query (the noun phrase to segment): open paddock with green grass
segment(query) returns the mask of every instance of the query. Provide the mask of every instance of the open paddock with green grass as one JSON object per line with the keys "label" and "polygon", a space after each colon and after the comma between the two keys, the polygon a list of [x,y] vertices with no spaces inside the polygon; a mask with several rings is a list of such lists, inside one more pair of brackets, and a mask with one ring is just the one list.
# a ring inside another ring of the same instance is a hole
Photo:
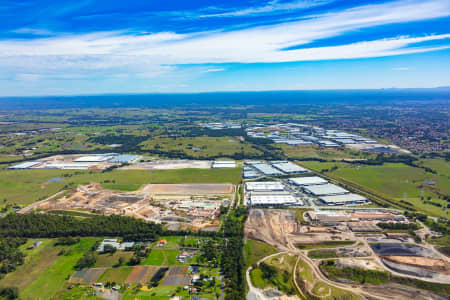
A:
{"label": "open paddock with green grass", "polygon": [[126,282],[127,279],[133,269],[133,267],[125,266],[124,267],[110,268],[105,271],[98,280],[100,282],[105,283],[109,282],[122,283]]}
{"label": "open paddock with green grass", "polygon": [[300,249],[303,250],[315,249],[320,248],[333,248],[338,247],[347,246],[351,245],[355,243],[355,241],[326,241],[328,242],[324,242],[315,244],[296,244],[295,246]]}
{"label": "open paddock with green grass", "polygon": [[[75,271],[74,267],[78,261],[84,254],[87,251],[92,248],[96,240],[95,238],[82,238],[79,243],[69,246],[55,246],[55,240],[45,239],[38,239],[44,243],[31,250],[23,250],[27,257],[24,265],[18,267],[17,270],[7,275],[4,279],[0,280],[0,286],[17,286],[20,291],[20,299],[50,299],[56,295],[65,285],[70,275]],[[31,239],[24,247],[26,248],[33,242],[38,240]]]}
{"label": "open paddock with green grass", "polygon": [[261,259],[272,254],[274,254],[278,252],[274,247],[262,242],[248,239],[244,247],[244,251],[246,262],[247,267],[251,266],[256,263]]}

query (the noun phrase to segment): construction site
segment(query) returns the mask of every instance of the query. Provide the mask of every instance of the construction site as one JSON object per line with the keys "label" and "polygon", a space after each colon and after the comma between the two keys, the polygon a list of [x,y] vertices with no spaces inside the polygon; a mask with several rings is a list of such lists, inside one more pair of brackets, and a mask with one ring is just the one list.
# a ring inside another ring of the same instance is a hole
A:
{"label": "construction site", "polygon": [[123,215],[167,225],[169,229],[174,230],[187,229],[195,231],[202,230],[217,230],[220,225],[218,218],[221,206],[227,206],[233,201],[235,187],[231,184],[149,184],[134,192],[127,192],[104,189],[100,183],[92,183],[87,185],[81,185],[71,192],[55,197],[34,203],[22,209],[19,213],[28,213],[35,210],[44,211],[73,211],[88,214],[115,215]]}

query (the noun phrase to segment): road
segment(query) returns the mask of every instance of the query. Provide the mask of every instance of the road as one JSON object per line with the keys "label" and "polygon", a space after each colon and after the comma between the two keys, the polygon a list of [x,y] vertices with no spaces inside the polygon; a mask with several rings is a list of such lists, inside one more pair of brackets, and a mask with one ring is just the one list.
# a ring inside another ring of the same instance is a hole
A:
{"label": "road", "polygon": [[[251,265],[246,271],[246,278],[249,289],[249,291],[246,297],[247,300],[267,300],[271,299],[265,296],[261,290],[253,286],[251,282],[250,273],[252,269]],[[256,264],[257,266],[262,262],[272,257],[278,256],[279,255],[287,253],[285,252],[280,252],[265,257],[259,260]]]}

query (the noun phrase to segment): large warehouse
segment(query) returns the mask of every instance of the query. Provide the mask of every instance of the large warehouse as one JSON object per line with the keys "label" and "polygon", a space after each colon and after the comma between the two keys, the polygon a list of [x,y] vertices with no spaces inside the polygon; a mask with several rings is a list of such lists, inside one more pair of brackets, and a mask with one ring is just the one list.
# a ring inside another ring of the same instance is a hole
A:
{"label": "large warehouse", "polygon": [[281,171],[285,173],[292,174],[308,173],[308,170],[293,163],[288,161],[280,161],[276,162],[272,162],[272,166]]}
{"label": "large warehouse", "polygon": [[319,198],[320,201],[329,206],[350,205],[355,205],[367,203],[368,201],[366,198],[360,195],[352,193],[348,193],[348,194],[341,195],[321,196]]}
{"label": "large warehouse", "polygon": [[251,166],[261,173],[267,176],[276,176],[283,175],[284,173],[265,163],[252,163]]}
{"label": "large warehouse", "polygon": [[328,184],[304,186],[303,188],[306,193],[316,196],[337,195],[341,195],[349,193],[349,191],[343,188],[333,184],[329,183]]}
{"label": "large warehouse", "polygon": [[107,155],[91,155],[87,156],[83,156],[73,160],[75,162],[83,162],[81,163],[88,162],[104,162],[114,157],[114,155],[109,156]]}
{"label": "large warehouse", "polygon": [[304,186],[317,185],[324,184],[328,183],[328,181],[320,177],[316,176],[312,176],[310,177],[303,177],[293,178],[289,179],[290,182],[298,186]]}
{"label": "large warehouse", "polygon": [[304,203],[300,200],[297,200],[294,196],[287,192],[276,192],[272,193],[262,192],[252,192],[248,200],[248,205],[255,206],[288,206],[301,205]]}
{"label": "large warehouse", "polygon": [[277,181],[273,181],[271,182],[247,182],[245,185],[245,189],[247,192],[260,191],[268,191],[266,192],[273,191],[283,191],[284,187],[282,183]]}
{"label": "large warehouse", "polygon": [[235,168],[236,166],[236,162],[234,161],[214,161],[212,165],[212,168]]}
{"label": "large warehouse", "polygon": [[108,161],[111,163],[131,163],[135,161],[140,157],[136,155],[129,155],[123,154],[121,155],[116,156]]}

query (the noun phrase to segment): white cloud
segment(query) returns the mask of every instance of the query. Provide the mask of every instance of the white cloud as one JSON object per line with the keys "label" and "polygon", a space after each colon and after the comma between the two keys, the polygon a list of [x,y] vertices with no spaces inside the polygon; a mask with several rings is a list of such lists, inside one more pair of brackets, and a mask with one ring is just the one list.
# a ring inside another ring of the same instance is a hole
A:
{"label": "white cloud", "polygon": [[[273,25],[230,31],[201,32],[186,34],[167,32],[133,35],[121,31],[62,36],[29,40],[0,40],[0,74],[28,74],[48,73],[54,76],[63,73],[88,74],[89,76],[132,73],[141,78],[151,78],[177,70],[175,65],[192,64],[249,63],[262,63],[362,58],[416,53],[449,48],[445,46],[419,46],[421,42],[449,39],[450,34],[431,35],[418,37],[402,36],[394,38],[357,42],[343,45],[307,48],[307,44],[316,40],[336,36],[351,31],[372,26],[437,18],[450,15],[450,1],[424,0],[390,2],[377,5],[367,5],[341,11],[308,17],[302,20]],[[286,51],[282,49],[300,45],[304,48]],[[218,67],[205,72],[223,71]]]}
{"label": "white cloud", "polygon": [[220,17],[237,17],[257,15],[274,14],[272,13],[283,12],[293,10],[303,9],[326,4],[332,1],[322,1],[318,0],[314,1],[308,0],[300,0],[289,2],[281,2],[278,0],[271,0],[266,5],[253,7],[244,8],[239,10],[230,11],[226,12],[210,14],[204,14],[199,16],[203,18]]}
{"label": "white cloud", "polygon": [[218,72],[226,70],[223,68],[209,68],[211,69],[207,69],[203,72],[209,73],[207,72]]}
{"label": "white cloud", "polygon": [[20,28],[18,29],[12,30],[11,32],[20,34],[24,34],[41,35],[49,35],[53,34],[52,32],[46,29],[32,28]]}
{"label": "white cloud", "polygon": [[407,67],[395,67],[393,68],[392,69],[392,70],[397,71],[407,71],[410,69]]}

